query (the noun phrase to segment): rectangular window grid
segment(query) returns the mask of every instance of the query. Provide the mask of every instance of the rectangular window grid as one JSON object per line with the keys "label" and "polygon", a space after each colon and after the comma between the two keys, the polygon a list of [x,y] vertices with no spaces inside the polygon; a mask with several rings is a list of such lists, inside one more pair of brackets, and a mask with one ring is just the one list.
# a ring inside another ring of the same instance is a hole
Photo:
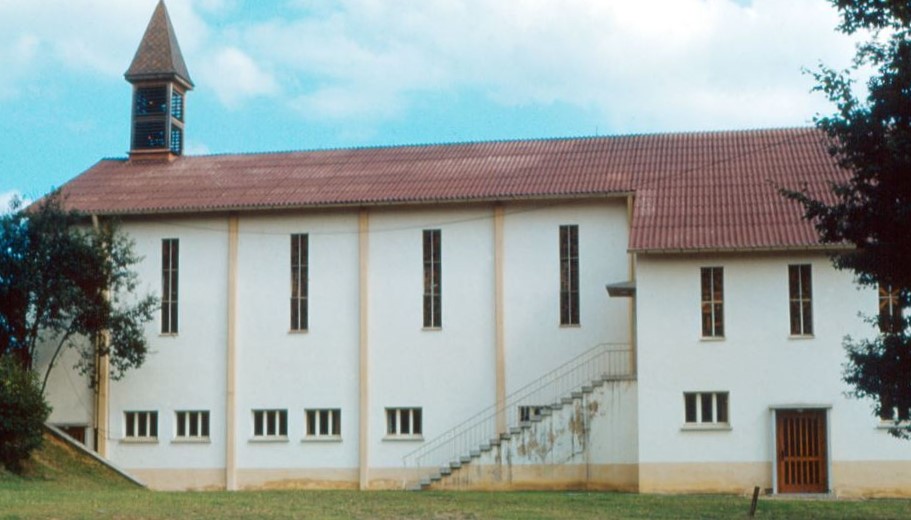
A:
{"label": "rectangular window grid", "polygon": [[790,324],[791,335],[813,335],[812,311],[812,298],[811,265],[807,264],[789,265]]}
{"label": "rectangular window grid", "polygon": [[723,267],[707,267],[701,269],[701,297],[702,337],[724,337],[723,307]]}
{"label": "rectangular window grid", "polygon": [[518,407],[519,417],[519,422],[528,422],[537,419],[541,417],[544,409],[544,406],[523,405]]}
{"label": "rectangular window grid", "polygon": [[899,333],[903,328],[902,308],[899,289],[894,288],[890,285],[880,284],[878,289],[879,291],[879,322],[880,330],[884,333]]}
{"label": "rectangular window grid", "polygon": [[387,426],[387,435],[394,437],[414,437],[422,435],[422,408],[386,408]]}
{"label": "rectangular window grid", "polygon": [[579,265],[578,242],[578,225],[560,225],[560,325],[576,325],[580,324],[579,307]]}
{"label": "rectangular window grid", "polygon": [[274,409],[270,410],[253,410],[254,429],[253,434],[255,438],[278,438],[287,437],[287,410]]}
{"label": "rectangular window grid", "polygon": [[890,395],[885,393],[880,395],[880,420],[885,423],[907,423],[911,417],[911,410],[905,407],[900,407],[895,405],[894,401]]}
{"label": "rectangular window grid", "polygon": [[423,327],[428,328],[438,328],[442,326],[441,303],[441,230],[423,230],[423,274],[424,278],[423,299]]}
{"label": "rectangular window grid", "polygon": [[174,90],[171,97],[171,116],[180,121],[183,121],[183,98],[182,94]]}
{"label": "rectangular window grid", "polygon": [[209,411],[176,411],[176,438],[181,439],[204,439],[209,437]]}
{"label": "rectangular window grid", "polygon": [[726,424],[729,422],[728,415],[728,392],[688,392],[684,393],[685,415],[685,422],[688,424]]}
{"label": "rectangular window grid", "polygon": [[292,234],[291,239],[291,300],[290,304],[291,318],[291,323],[290,327],[292,331],[303,331],[308,329],[308,292],[309,288],[308,275],[309,243],[307,234]]}
{"label": "rectangular window grid", "polygon": [[305,409],[306,423],[306,437],[337,437],[341,435],[341,413],[340,409]]}
{"label": "rectangular window grid", "polygon": [[128,411],[124,413],[125,438],[136,439],[157,439],[158,431],[157,411]]}
{"label": "rectangular window grid", "polygon": [[176,334],[178,330],[178,280],[179,246],[178,239],[162,239],[162,286],[161,309],[161,333],[166,334]]}

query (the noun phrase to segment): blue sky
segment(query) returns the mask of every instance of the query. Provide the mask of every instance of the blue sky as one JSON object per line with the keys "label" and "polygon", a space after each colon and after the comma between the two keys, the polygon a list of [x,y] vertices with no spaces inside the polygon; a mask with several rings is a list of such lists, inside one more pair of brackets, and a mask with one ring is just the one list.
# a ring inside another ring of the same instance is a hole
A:
{"label": "blue sky", "polygon": [[[820,94],[811,94],[812,79],[800,71],[821,62],[841,68],[849,65],[854,43],[834,29],[839,19],[826,0],[480,0],[166,0],[195,88],[187,98],[186,150],[190,154],[273,151],[402,144],[792,126],[809,125],[814,114],[833,110]],[[158,0],[0,0],[0,201],[16,194],[33,199],[79,174],[103,157],[125,157],[129,144],[130,86],[122,79]]]}

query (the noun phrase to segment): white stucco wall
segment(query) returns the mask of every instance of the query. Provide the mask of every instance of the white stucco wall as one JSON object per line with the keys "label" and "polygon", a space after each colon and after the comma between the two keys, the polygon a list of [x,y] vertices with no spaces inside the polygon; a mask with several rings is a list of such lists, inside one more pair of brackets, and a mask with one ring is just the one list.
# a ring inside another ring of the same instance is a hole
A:
{"label": "white stucco wall", "polygon": [[[355,479],[359,460],[359,282],[358,209],[330,209],[239,215],[237,262],[236,391],[236,469],[261,472],[240,477],[242,485],[259,480],[308,477],[281,471],[303,469],[340,470],[328,479]],[[445,207],[394,207],[369,209],[368,281],[369,415],[369,467],[399,471],[404,455],[420,446],[422,441],[386,439],[386,407],[420,407],[423,411],[423,438],[430,440],[496,401],[495,231],[493,205],[480,204]],[[228,258],[228,217],[221,215],[208,218],[169,217],[127,221],[123,228],[136,241],[136,251],[143,259],[137,268],[141,281],[138,293],[161,293],[161,240],[179,238],[179,333],[160,335],[159,314],[146,328],[152,351],[144,366],[111,385],[109,455],[119,466],[136,469],[217,469],[225,467]],[[628,342],[628,299],[609,299],[603,285],[628,278],[626,208],[624,199],[504,205],[504,309],[507,394],[579,354],[602,342]],[[559,326],[559,225],[579,224],[581,326]],[[429,330],[422,326],[422,232],[426,229],[442,230],[442,328]],[[309,326],[306,332],[289,331],[289,236],[295,233],[309,234]],[[304,442],[305,409],[340,408],[342,439],[329,442]],[[289,438],[276,442],[258,442],[252,438],[254,409],[287,409]],[[208,443],[174,443],[177,410],[209,410],[210,438]],[[158,443],[137,443],[124,440],[124,411],[158,411]],[[62,396],[56,420],[92,416]],[[53,391],[66,397],[66,379],[56,378]],[[209,473],[207,485],[217,484],[217,473]]]}
{"label": "white stucco wall", "polygon": [[[639,256],[637,267],[637,293],[639,368],[639,450],[642,463],[737,462],[764,462],[774,471],[773,416],[770,407],[799,404],[831,408],[828,415],[831,462],[850,461],[911,460],[907,443],[888,437],[878,426],[869,402],[844,397],[848,387],[842,380],[842,364],[847,360],[842,345],[843,336],[862,337],[871,333],[871,327],[858,316],[859,311],[873,316],[877,311],[876,291],[858,289],[849,273],[836,271],[823,254],[753,254],[696,257],[667,255],[659,257]],[[789,336],[788,264],[812,264],[814,335],[808,339]],[[729,392],[730,431],[684,431],[684,392],[723,391]],[[702,339],[700,320],[700,267],[724,267],[724,340]],[[831,487],[838,488],[837,479],[833,477]]]}
{"label": "white stucco wall", "polygon": [[[356,213],[327,211],[271,216],[242,216],[239,221],[238,267],[237,378],[237,462],[239,468],[351,468],[357,466],[358,427],[358,249]],[[290,234],[307,233],[309,245],[309,318],[307,332],[290,332]],[[341,441],[305,443],[305,409],[341,409]],[[275,443],[253,442],[253,409],[288,409],[288,441]]]}
{"label": "white stucco wall", "polygon": [[[595,203],[583,201],[575,202],[507,205],[505,221],[505,326],[507,395],[533,381],[549,370],[603,342],[629,343],[628,298],[610,298],[605,289],[606,284],[628,280],[626,200],[617,198]],[[559,227],[572,224],[579,225],[580,321],[579,326],[560,326],[560,298]]]}
{"label": "white stucco wall", "polygon": [[[142,368],[127,373],[123,380],[111,383],[109,407],[110,430],[107,434],[110,458],[123,468],[215,468],[224,466],[225,352],[226,336],[227,220],[222,218],[201,219],[169,219],[152,222],[124,222],[123,228],[135,241],[135,252],[143,259],[136,267],[140,280],[137,292],[161,294],[161,240],[167,238],[179,238],[179,330],[177,335],[161,335],[160,313],[146,328],[150,352]],[[176,433],[175,414],[179,410],[210,410],[210,442],[205,444],[186,444],[173,442]],[[158,411],[158,442],[153,444],[124,441],[124,411]]]}
{"label": "white stucco wall", "polygon": [[[495,352],[493,232],[493,209],[486,206],[473,209],[431,210],[374,210],[370,216],[369,276],[370,422],[370,466],[383,468],[402,467],[402,456],[422,445],[420,441],[393,440],[386,436],[385,408],[422,407],[423,437],[430,440],[495,401]],[[441,233],[442,327],[428,330],[423,327],[423,273],[422,238],[424,229],[439,229]]]}

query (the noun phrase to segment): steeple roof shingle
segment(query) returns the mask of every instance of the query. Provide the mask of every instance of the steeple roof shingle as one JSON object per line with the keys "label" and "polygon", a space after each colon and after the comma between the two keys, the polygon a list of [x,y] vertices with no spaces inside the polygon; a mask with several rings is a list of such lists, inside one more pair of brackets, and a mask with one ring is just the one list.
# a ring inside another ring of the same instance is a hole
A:
{"label": "steeple roof shingle", "polygon": [[184,60],[166,7],[163,0],[158,3],[132,62],[124,77],[131,82],[146,80],[156,80],[160,79],[169,80],[176,78],[190,88],[194,87]]}

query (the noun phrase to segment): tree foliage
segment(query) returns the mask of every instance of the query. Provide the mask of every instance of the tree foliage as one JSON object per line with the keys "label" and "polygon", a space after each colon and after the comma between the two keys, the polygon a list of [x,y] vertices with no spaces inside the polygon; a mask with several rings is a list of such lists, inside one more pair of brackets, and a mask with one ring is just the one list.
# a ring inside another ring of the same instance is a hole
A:
{"label": "tree foliage", "polygon": [[[853,270],[859,285],[896,290],[899,308],[908,309],[911,298],[911,139],[911,5],[905,0],[830,0],[840,13],[842,21],[838,29],[846,34],[863,33],[870,37],[858,46],[851,69],[838,71],[822,65],[813,74],[817,83],[815,90],[824,93],[837,109],[833,115],[816,117],[816,125],[829,137],[831,155],[851,174],[846,181],[833,184],[834,203],[816,199],[804,192],[785,191],[785,195],[802,203],[807,218],[813,221],[823,243],[854,245],[852,249],[833,255],[836,268]],[[844,376],[854,396],[872,398],[876,403],[876,413],[881,417],[890,416],[894,406],[905,420],[911,405],[911,335],[908,321],[899,312],[892,326],[885,327],[875,319],[868,320],[879,325],[874,338],[861,340],[845,338],[845,346],[848,356]],[[855,95],[854,76],[865,66],[873,70],[864,100]],[[892,434],[909,438],[911,430],[895,421]]]}
{"label": "tree foliage", "polygon": [[142,324],[151,320],[159,301],[153,296],[136,297],[137,275],[130,269],[140,260],[133,252],[131,240],[112,222],[94,226],[86,216],[64,209],[58,196],[52,195],[26,209],[20,209],[0,217],[0,357],[12,357],[25,369],[35,369],[41,351],[42,366],[47,365],[41,386],[42,394],[50,372],[64,349],[71,348],[79,352],[77,367],[82,374],[93,373],[97,354],[108,355],[112,378],[119,379],[127,370],[141,366],[148,352]]}
{"label": "tree foliage", "polygon": [[19,474],[22,468],[21,464],[33,450],[40,446],[43,438],[43,424],[49,414],[50,409],[44,400],[34,373],[26,370],[8,356],[0,356],[0,463],[9,470]]}

